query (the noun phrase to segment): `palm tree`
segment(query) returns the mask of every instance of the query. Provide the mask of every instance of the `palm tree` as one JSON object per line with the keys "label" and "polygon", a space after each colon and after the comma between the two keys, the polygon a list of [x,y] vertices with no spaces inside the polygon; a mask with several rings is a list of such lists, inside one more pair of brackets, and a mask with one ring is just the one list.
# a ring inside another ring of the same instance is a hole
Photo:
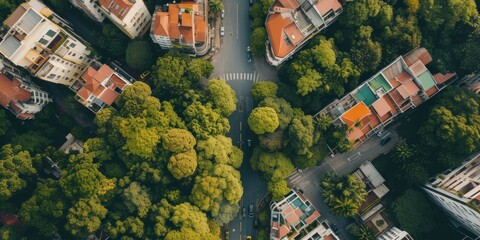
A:
{"label": "palm tree", "polygon": [[323,131],[327,130],[330,125],[331,125],[333,121],[332,118],[325,114],[320,114],[316,119],[316,126]]}
{"label": "palm tree", "polygon": [[404,161],[410,158],[414,155],[414,151],[413,147],[405,142],[400,142],[402,143],[397,144],[395,148],[395,154],[399,159]]}
{"label": "palm tree", "polygon": [[375,238],[375,233],[371,228],[364,224],[360,224],[360,225],[355,224],[350,228],[350,232],[360,240],[374,240]]}
{"label": "palm tree", "polygon": [[214,14],[219,14],[224,7],[224,6],[221,0],[209,0],[208,4],[209,6],[209,11]]}
{"label": "palm tree", "polygon": [[348,175],[338,176],[334,174],[329,173],[322,179],[320,183],[322,187],[322,195],[325,199],[324,201],[331,207],[333,212],[338,215],[343,217],[355,215],[358,211],[358,209],[365,200],[367,194],[365,190],[365,186],[363,182],[352,175]]}

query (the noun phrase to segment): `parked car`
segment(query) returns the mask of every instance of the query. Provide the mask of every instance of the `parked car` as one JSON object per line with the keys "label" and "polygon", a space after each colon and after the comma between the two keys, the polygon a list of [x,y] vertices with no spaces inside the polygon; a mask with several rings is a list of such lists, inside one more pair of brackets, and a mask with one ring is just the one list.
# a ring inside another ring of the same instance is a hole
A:
{"label": "parked car", "polygon": [[242,214],[243,218],[247,217],[246,216],[246,209],[247,208],[243,207]]}
{"label": "parked car", "polygon": [[221,13],[221,17],[223,20],[224,16],[224,9],[222,9]]}
{"label": "parked car", "polygon": [[254,229],[257,229],[258,225],[258,221],[256,218],[254,221]]}
{"label": "parked car", "polygon": [[247,52],[248,52],[252,51],[250,50],[250,46],[247,46]]}
{"label": "parked car", "polygon": [[250,62],[251,64],[252,60],[250,52],[247,52],[247,60],[249,64]]}
{"label": "parked car", "polygon": [[250,148],[252,144],[251,145],[252,142],[250,138],[249,140],[248,138],[247,143]]}
{"label": "parked car", "polygon": [[249,0],[249,4],[252,5],[253,5],[253,0]]}
{"label": "parked car", "polygon": [[247,236],[246,238],[247,240],[251,240],[253,238],[251,236]]}
{"label": "parked car", "polygon": [[388,137],[382,138],[382,139],[380,143],[382,144],[380,145],[384,145],[387,144],[390,140],[391,142],[391,137],[390,136],[386,136]]}
{"label": "parked car", "polygon": [[339,234],[339,230],[337,226],[335,224],[331,224],[331,226],[330,226],[332,230],[333,230],[335,234]]}
{"label": "parked car", "polygon": [[225,30],[223,26],[220,28],[220,35],[223,36],[224,36],[225,32]]}
{"label": "parked car", "polygon": [[249,209],[249,217],[253,217],[254,215],[254,205],[252,204],[250,204]]}

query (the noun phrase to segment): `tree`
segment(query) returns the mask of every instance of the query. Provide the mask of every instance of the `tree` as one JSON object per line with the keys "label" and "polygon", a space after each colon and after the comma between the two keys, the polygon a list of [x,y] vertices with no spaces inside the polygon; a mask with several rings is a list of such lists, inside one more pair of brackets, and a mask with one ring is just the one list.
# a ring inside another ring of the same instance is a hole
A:
{"label": "tree", "polygon": [[208,226],[207,219],[206,215],[197,207],[193,206],[189,203],[183,203],[173,207],[173,213],[171,217],[171,221],[177,228],[183,229],[187,228],[192,230],[197,233],[201,234],[211,232]]}
{"label": "tree", "polygon": [[382,49],[380,43],[373,41],[369,39],[367,40],[358,42],[351,51],[352,59],[353,63],[363,72],[369,72],[377,69],[379,65],[382,58]]}
{"label": "tree", "polygon": [[[127,36],[120,30],[114,25],[110,23],[102,24],[102,33],[97,32],[95,37],[96,41],[96,45],[101,49],[106,52],[110,55],[116,58],[123,58],[123,56],[126,52],[127,47],[129,40]],[[63,2],[65,1],[60,1]]]}
{"label": "tree", "polygon": [[227,117],[236,110],[236,105],[237,101],[238,101],[236,97],[235,92],[223,79],[210,79],[208,85],[208,93],[211,100],[218,109],[219,109],[223,116]]}
{"label": "tree", "polygon": [[[193,82],[197,82],[201,80],[201,78],[205,77],[206,78],[210,77],[213,71],[213,67],[212,63],[206,60],[202,59],[193,59],[189,62],[186,73],[187,79],[188,79]],[[208,2],[211,3],[211,1]]]}
{"label": "tree", "polygon": [[315,133],[315,129],[312,116],[308,115],[306,116],[298,117],[294,117],[288,129],[289,142],[296,154],[301,155],[305,155],[310,157],[314,154],[309,151],[314,143],[318,141],[320,136]]}
{"label": "tree", "polygon": [[175,153],[185,152],[191,150],[195,146],[196,142],[196,140],[192,134],[187,130],[183,129],[179,129],[173,128],[175,129],[170,129],[167,133],[162,136],[162,142],[163,148],[167,150],[168,151]]}
{"label": "tree", "polygon": [[279,121],[278,116],[274,109],[270,107],[258,107],[254,109],[253,110],[248,119],[248,123],[250,127],[251,130],[256,134],[270,133],[276,130],[279,125]]}
{"label": "tree", "polygon": [[254,56],[263,56],[265,55],[266,47],[267,34],[264,27],[258,27],[253,30],[250,43],[251,50]]}
{"label": "tree", "polygon": [[422,234],[430,231],[435,228],[436,222],[433,220],[436,218],[435,211],[430,203],[422,193],[411,189],[409,189],[403,193],[403,195],[396,199],[392,204],[393,211],[395,218],[398,222],[403,230],[408,231],[412,236],[416,238]]}
{"label": "tree", "polygon": [[375,240],[375,232],[365,224],[358,224],[360,225],[355,224],[349,229],[350,233],[351,233],[360,240]]}
{"label": "tree", "polygon": [[344,217],[352,216],[358,213],[358,209],[365,200],[367,195],[363,181],[359,179],[352,175],[348,175],[338,176],[334,174],[329,173],[322,179],[320,183],[322,187],[322,195],[325,199],[325,203],[331,207],[333,212],[338,215]]}
{"label": "tree", "polygon": [[113,238],[117,238],[121,237],[121,239],[141,239],[144,234],[144,224],[140,218],[136,217],[130,216],[123,220],[117,220],[112,223],[108,222],[105,226],[107,233]]}
{"label": "tree", "polygon": [[133,41],[129,43],[125,53],[126,57],[126,61],[129,66],[137,70],[142,71],[148,68],[152,65],[152,51],[151,47],[149,43],[145,41]]}
{"label": "tree", "polygon": [[214,218],[217,223],[221,226],[223,226],[228,223],[236,217],[239,212],[240,208],[241,207],[237,204],[229,205],[231,204],[221,204],[220,207],[218,214],[215,215]]}
{"label": "tree", "polygon": [[180,89],[183,90],[189,88],[192,82],[186,81],[181,77],[186,73],[187,67],[187,63],[185,58],[166,55],[166,56],[158,58],[157,62],[154,68],[156,69],[156,76],[153,77],[153,81],[156,88],[166,87],[172,90]]}
{"label": "tree", "polygon": [[330,67],[334,65],[336,61],[336,55],[334,50],[334,46],[333,39],[326,40],[324,37],[321,37],[318,45],[312,48],[311,50],[313,55],[314,55],[316,64],[320,66],[321,68],[325,69]]}
{"label": "tree", "polygon": [[132,182],[128,187],[124,189],[123,194],[124,202],[126,206],[130,212],[137,212],[139,217],[144,217],[147,215],[150,208],[152,204],[149,194],[145,187],[136,182]]}
{"label": "tree", "polygon": [[270,107],[274,109],[277,114],[279,121],[279,129],[286,129],[287,127],[290,123],[294,114],[294,111],[290,104],[286,100],[282,98],[278,98],[274,97],[274,98],[267,97],[257,105],[260,107]]}
{"label": "tree", "polygon": [[184,178],[190,176],[195,172],[197,165],[197,157],[196,153],[193,149],[183,153],[178,153],[170,157],[167,166],[168,169],[175,179],[179,179]]}
{"label": "tree", "polygon": [[10,121],[6,118],[6,114],[4,110],[2,109],[0,109],[0,136],[5,135],[7,131],[11,125]]}
{"label": "tree", "polygon": [[84,152],[93,154],[95,160],[101,163],[109,160],[112,158],[114,153],[112,147],[106,142],[104,138],[96,137],[95,138],[91,138],[86,141],[83,146]]}
{"label": "tree", "polygon": [[407,9],[408,13],[412,14],[416,14],[420,6],[419,0],[404,0],[405,5],[407,5]]}
{"label": "tree", "polygon": [[184,113],[185,119],[188,123],[187,124],[188,129],[193,132],[197,139],[206,139],[211,136],[222,135],[226,133],[230,130],[230,126],[227,118],[223,117],[218,110],[214,110],[209,102],[205,105],[199,102],[194,102],[185,109]]}
{"label": "tree", "polygon": [[411,145],[410,145],[405,142],[401,142],[396,146],[394,150],[395,154],[399,159],[403,160],[407,160],[411,158],[414,154],[414,150],[413,150]]}
{"label": "tree", "polygon": [[224,6],[221,0],[212,0],[208,2],[209,10],[211,13],[215,14],[219,14],[224,7]]}
{"label": "tree", "polygon": [[284,135],[285,131],[281,129],[277,129],[272,133],[267,133],[260,135],[259,134],[260,147],[265,150],[272,152],[280,150],[284,145],[285,139]]}
{"label": "tree", "polygon": [[310,93],[318,89],[322,84],[322,76],[315,70],[309,69],[302,77],[298,79],[297,84],[297,93],[301,95],[301,96],[305,96]]}
{"label": "tree", "polygon": [[8,144],[1,147],[0,156],[0,201],[9,199],[15,194],[23,189],[27,187],[28,183],[34,181],[37,174],[36,170],[32,164],[32,158],[28,151],[22,150],[21,146],[17,146],[13,147]]}
{"label": "tree", "polygon": [[100,203],[98,199],[94,198],[88,199],[81,199],[71,207],[68,211],[66,224],[64,228],[74,236],[78,236],[87,237],[91,234],[95,232],[100,226],[107,213],[107,209]]}
{"label": "tree", "polygon": [[[212,168],[214,164],[226,164],[231,166],[234,168],[238,168],[241,166],[243,157],[243,152],[238,148],[232,144],[232,139],[221,135],[214,136],[216,137],[211,137],[206,140],[199,141],[197,145],[198,157],[201,162],[200,164],[207,165],[206,161]],[[207,171],[212,169],[205,166],[199,168],[203,171]]]}
{"label": "tree", "polygon": [[252,87],[251,93],[255,101],[259,102],[268,97],[275,98],[277,94],[278,86],[278,85],[272,82],[266,81],[262,82],[255,82]]}

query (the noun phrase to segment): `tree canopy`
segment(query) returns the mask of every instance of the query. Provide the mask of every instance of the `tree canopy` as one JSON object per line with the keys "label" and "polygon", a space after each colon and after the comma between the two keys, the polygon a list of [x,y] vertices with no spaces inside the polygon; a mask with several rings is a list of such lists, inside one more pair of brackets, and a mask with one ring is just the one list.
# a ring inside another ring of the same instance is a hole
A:
{"label": "tree canopy", "polygon": [[137,70],[142,71],[150,67],[152,63],[153,58],[152,54],[152,50],[149,43],[145,41],[131,41],[133,42],[129,43],[125,53],[126,57],[126,61],[129,66]]}
{"label": "tree canopy", "polygon": [[325,199],[324,201],[329,205],[334,213],[340,216],[345,217],[352,216],[358,213],[358,210],[362,203],[365,201],[367,194],[365,190],[365,185],[362,180],[358,179],[352,175],[348,175],[338,176],[334,174],[329,173],[322,179],[320,183],[322,187],[322,195]]}
{"label": "tree canopy", "polygon": [[250,127],[251,130],[257,134],[270,133],[274,131],[279,125],[279,121],[278,116],[276,112],[273,108],[269,107],[258,107],[254,109],[253,110],[248,119],[248,123]]}

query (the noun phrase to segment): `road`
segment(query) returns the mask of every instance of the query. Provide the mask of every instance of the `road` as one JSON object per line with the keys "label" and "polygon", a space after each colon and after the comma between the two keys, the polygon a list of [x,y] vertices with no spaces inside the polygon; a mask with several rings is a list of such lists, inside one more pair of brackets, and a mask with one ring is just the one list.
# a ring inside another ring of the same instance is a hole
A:
{"label": "road", "polygon": [[[254,64],[247,61],[247,47],[250,40],[249,1],[244,1],[224,0],[225,17],[222,21],[222,25],[225,29],[225,35],[221,38],[222,46],[220,52],[213,57],[212,62],[215,68],[212,77],[220,77],[226,80],[227,82],[235,91],[239,100],[237,107],[237,111],[232,114],[230,118],[231,131],[229,135],[233,140],[234,144],[242,149],[244,153],[244,160],[240,169],[244,191],[242,199],[240,203],[241,208],[239,214],[228,225],[230,239],[236,240],[245,239],[247,235],[254,236],[253,222],[256,217],[249,217],[249,205],[254,204],[256,213],[256,205],[266,193],[266,183],[260,178],[259,174],[251,169],[249,161],[252,151],[254,143],[248,144],[248,140],[254,140],[254,135],[249,129],[247,122],[248,115],[251,111],[253,107],[253,100],[250,93],[253,82],[261,79],[261,76],[255,71]],[[246,213],[246,218],[242,218],[242,209],[244,206]]]}
{"label": "road", "polygon": [[333,171],[338,174],[341,175],[355,171],[364,162],[373,160],[380,155],[386,153],[392,149],[400,140],[398,135],[394,129],[389,129],[392,140],[388,143],[384,145],[380,144],[381,138],[377,136],[373,136],[359,147],[356,149],[350,152],[326,158],[323,163],[317,166],[306,169],[301,172],[294,172],[288,179],[289,186],[299,188],[304,191],[304,195],[308,198],[321,214],[321,220],[327,220],[327,222],[337,225],[340,231],[339,237],[343,240],[355,239],[349,234],[346,229],[347,226],[355,220],[351,219],[348,219],[337,216],[332,213],[329,208],[324,202],[324,200],[320,193],[319,181],[324,174]]}

